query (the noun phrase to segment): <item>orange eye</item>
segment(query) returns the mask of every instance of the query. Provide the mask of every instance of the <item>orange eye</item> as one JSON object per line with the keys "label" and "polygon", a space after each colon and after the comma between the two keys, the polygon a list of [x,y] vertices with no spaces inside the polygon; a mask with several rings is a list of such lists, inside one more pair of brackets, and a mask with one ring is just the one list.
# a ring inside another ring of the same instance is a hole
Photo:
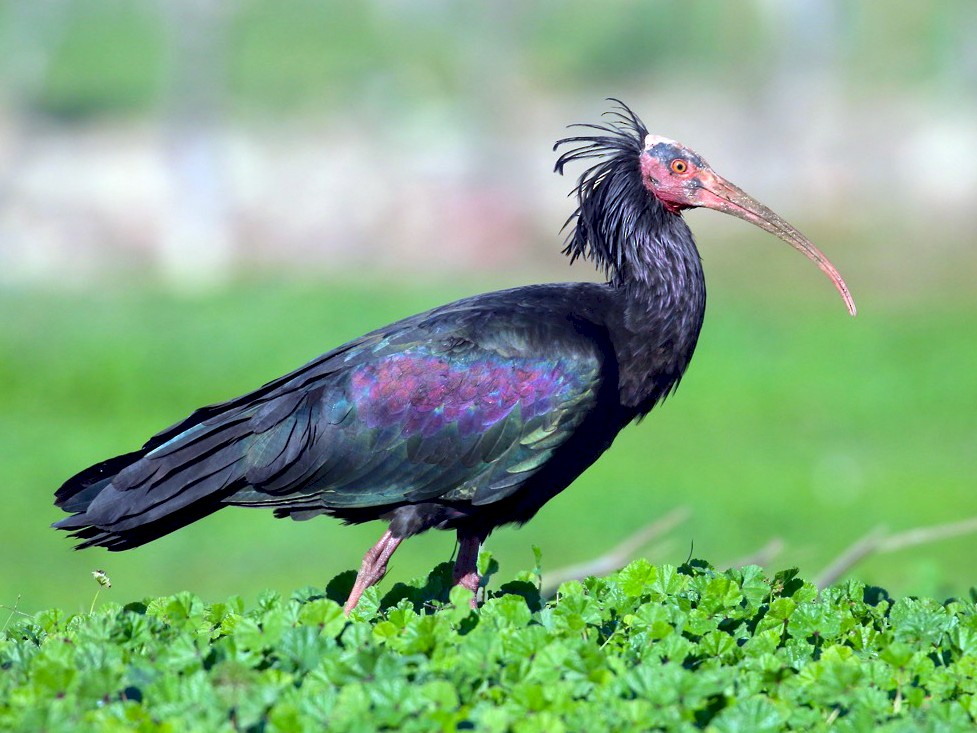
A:
{"label": "orange eye", "polygon": [[688,163],[682,159],[678,158],[671,161],[670,166],[671,172],[678,174],[684,174],[688,169]]}

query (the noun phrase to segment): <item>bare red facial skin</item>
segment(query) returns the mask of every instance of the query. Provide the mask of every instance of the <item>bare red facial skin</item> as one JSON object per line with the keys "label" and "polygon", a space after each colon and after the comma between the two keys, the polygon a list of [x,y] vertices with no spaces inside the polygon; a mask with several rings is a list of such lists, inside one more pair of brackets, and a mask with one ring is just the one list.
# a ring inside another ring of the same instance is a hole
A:
{"label": "bare red facial skin", "polygon": [[697,184],[696,176],[700,171],[699,166],[693,161],[678,154],[654,154],[647,150],[639,157],[643,183],[648,190],[655,195],[670,212],[676,214],[683,210],[697,205],[695,201]]}

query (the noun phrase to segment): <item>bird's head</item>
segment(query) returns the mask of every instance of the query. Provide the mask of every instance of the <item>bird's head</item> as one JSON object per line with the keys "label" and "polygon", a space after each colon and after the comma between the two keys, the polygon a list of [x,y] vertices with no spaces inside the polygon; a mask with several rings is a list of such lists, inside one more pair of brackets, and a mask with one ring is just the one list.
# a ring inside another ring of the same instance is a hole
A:
{"label": "bird's head", "polygon": [[[556,164],[561,173],[566,162],[596,158],[599,162],[582,174],[576,190],[580,205],[571,219],[577,225],[568,239],[567,250],[573,257],[581,254],[612,262],[622,257],[621,240],[634,234],[634,222],[639,218],[643,196],[647,207],[653,200],[673,216],[685,209],[700,207],[714,209],[743,219],[775,235],[806,255],[831,279],[852,315],[856,312],[852,297],[842,277],[826,257],[803,235],[784,219],[714,171],[698,153],[673,140],[649,133],[638,117],[623,103],[612,99],[621,106],[609,123],[601,125],[578,125],[600,133],[560,140],[557,146],[573,142],[577,147],[562,154]],[[617,209],[619,225],[610,225],[601,219],[610,209]]]}
{"label": "bird's head", "polygon": [[714,209],[743,219],[777,236],[809,257],[835,284],[852,315],[856,312],[854,302],[844,281],[834,266],[810,241],[788,222],[726,179],[717,174],[699,154],[679,142],[657,135],[647,134],[639,160],[643,185],[671,212],[677,214],[683,209],[699,207]]}

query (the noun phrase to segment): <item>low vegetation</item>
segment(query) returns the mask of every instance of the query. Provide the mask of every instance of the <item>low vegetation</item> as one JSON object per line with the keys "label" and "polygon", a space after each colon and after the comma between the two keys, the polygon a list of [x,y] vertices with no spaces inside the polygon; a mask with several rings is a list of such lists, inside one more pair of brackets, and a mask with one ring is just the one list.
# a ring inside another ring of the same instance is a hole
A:
{"label": "low vegetation", "polygon": [[[287,598],[268,592],[249,607],[239,597],[211,605],[187,593],[72,615],[51,609],[26,618],[13,613],[0,636],[0,729],[31,731],[285,731],[458,730],[546,732],[569,730],[706,730],[720,733],[795,730],[881,731],[972,730],[977,716],[977,618],[973,600],[891,599],[884,591],[852,581],[821,592],[789,570],[769,577],[757,566],[720,572],[697,560],[677,568],[638,560],[609,577],[566,582],[553,599],[540,598],[538,569],[491,591],[479,612],[469,609],[467,590],[450,588],[450,565],[441,565],[427,579],[396,585],[382,597],[373,587],[348,621],[339,604],[352,581],[350,572],[337,577],[325,590],[305,589]],[[490,576],[495,564],[483,554],[483,568]]]}

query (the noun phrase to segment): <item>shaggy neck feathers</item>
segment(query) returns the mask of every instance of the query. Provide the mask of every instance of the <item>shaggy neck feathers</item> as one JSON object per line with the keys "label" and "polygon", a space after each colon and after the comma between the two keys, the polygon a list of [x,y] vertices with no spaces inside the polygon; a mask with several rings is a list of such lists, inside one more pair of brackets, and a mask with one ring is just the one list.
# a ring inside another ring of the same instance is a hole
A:
{"label": "shaggy neck feathers", "polygon": [[620,321],[611,326],[621,365],[621,402],[642,415],[674,389],[688,365],[701,328],[705,304],[705,285],[700,260],[691,232],[681,216],[670,211],[642,184],[640,160],[648,130],[632,111],[616,100],[620,108],[608,114],[609,121],[602,125],[577,125],[595,132],[558,141],[555,147],[573,145],[557,159],[556,171],[562,174],[566,163],[584,160],[597,161],[581,175],[574,190],[578,205],[564,227],[571,227],[563,251],[574,261],[580,256],[593,262],[606,276],[609,284],[621,298]]}

